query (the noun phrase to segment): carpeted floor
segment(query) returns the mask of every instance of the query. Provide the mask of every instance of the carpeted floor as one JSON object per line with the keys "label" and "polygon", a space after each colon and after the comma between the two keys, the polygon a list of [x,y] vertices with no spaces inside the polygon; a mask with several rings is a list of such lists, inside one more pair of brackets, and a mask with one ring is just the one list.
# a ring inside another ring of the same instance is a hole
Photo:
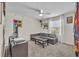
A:
{"label": "carpeted floor", "polygon": [[[19,57],[75,57],[75,53],[74,53],[74,50],[73,47],[69,45],[66,45],[66,44],[61,44],[61,43],[58,43],[54,45],[49,44],[48,46],[46,46],[45,48],[42,48],[42,46],[40,45],[35,44],[35,42],[31,41],[28,42],[28,44],[22,44],[22,45],[16,46],[12,49],[13,50],[13,57],[18,57],[19,56]],[[8,52],[6,57],[10,57]],[[9,51],[8,51],[9,52]]]}
{"label": "carpeted floor", "polygon": [[44,48],[43,48],[39,45],[35,44],[35,42],[31,41],[29,41],[28,44],[28,56],[31,57],[75,57],[75,55],[74,50],[72,46],[59,43],[58,43],[54,45],[49,44],[49,45]]}

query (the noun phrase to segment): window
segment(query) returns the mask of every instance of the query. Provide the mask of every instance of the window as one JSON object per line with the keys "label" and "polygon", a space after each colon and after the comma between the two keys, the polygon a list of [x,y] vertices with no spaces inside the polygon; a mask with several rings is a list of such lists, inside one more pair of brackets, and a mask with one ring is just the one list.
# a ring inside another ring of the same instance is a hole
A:
{"label": "window", "polygon": [[56,20],[54,21],[50,21],[49,28],[50,26],[50,33],[55,33],[61,35],[61,21],[60,20]]}

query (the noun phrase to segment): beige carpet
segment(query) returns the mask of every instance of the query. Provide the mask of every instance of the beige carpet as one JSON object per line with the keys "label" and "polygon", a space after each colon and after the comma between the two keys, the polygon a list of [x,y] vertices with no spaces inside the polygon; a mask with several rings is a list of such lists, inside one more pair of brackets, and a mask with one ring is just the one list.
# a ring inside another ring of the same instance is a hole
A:
{"label": "beige carpet", "polygon": [[28,56],[31,57],[75,57],[75,54],[72,46],[67,45],[59,43],[58,43],[54,45],[49,44],[49,45],[44,48],[41,48],[43,47],[34,43],[36,42],[32,41],[29,41],[28,46]]}

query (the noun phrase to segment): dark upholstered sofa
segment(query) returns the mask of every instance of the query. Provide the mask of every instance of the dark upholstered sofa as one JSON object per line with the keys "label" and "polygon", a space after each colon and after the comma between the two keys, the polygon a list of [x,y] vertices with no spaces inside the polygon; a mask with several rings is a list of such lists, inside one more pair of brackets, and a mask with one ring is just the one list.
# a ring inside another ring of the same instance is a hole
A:
{"label": "dark upholstered sofa", "polygon": [[48,43],[53,44],[53,45],[57,43],[58,42],[58,38],[57,38],[56,34],[52,34],[44,33],[39,33],[35,34],[31,34],[31,40],[35,41],[33,40],[37,38],[34,37],[38,36],[42,38],[42,39],[45,38],[43,39],[48,39]]}

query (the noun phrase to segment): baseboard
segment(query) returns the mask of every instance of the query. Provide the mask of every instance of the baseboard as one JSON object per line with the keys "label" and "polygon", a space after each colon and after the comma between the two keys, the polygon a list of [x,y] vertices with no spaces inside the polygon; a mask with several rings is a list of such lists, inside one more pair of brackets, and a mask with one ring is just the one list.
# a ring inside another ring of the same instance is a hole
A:
{"label": "baseboard", "polygon": [[60,43],[64,44],[65,45],[74,46],[74,45],[66,43],[67,42],[63,42],[57,41]]}
{"label": "baseboard", "polygon": [[8,56],[9,47],[7,45],[5,48],[4,57],[8,57],[7,54]]}

